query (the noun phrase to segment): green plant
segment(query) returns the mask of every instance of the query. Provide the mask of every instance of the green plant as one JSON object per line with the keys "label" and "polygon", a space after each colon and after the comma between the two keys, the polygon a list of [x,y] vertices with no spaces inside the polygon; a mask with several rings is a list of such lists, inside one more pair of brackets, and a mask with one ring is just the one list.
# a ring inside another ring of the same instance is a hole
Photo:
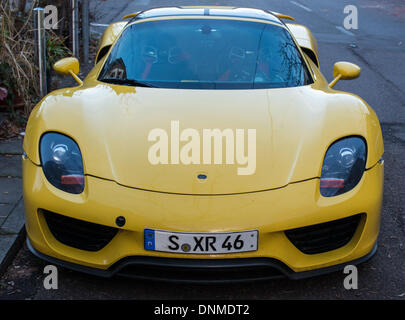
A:
{"label": "green plant", "polygon": [[52,65],[59,60],[65,57],[70,56],[71,56],[71,51],[66,47],[64,43],[64,39],[63,39],[58,36],[54,34],[48,33],[47,42],[46,40],[47,52],[47,67],[50,71],[52,69]]}

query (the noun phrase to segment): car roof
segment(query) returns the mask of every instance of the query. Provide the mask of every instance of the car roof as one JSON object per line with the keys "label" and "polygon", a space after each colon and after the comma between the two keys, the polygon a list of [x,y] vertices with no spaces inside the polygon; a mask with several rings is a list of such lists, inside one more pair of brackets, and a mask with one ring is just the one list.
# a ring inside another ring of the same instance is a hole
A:
{"label": "car roof", "polygon": [[154,8],[139,12],[130,22],[142,19],[175,16],[206,16],[225,17],[248,18],[269,21],[282,25],[283,23],[273,14],[269,11],[259,9],[247,8],[212,6],[181,6],[177,7],[164,7]]}

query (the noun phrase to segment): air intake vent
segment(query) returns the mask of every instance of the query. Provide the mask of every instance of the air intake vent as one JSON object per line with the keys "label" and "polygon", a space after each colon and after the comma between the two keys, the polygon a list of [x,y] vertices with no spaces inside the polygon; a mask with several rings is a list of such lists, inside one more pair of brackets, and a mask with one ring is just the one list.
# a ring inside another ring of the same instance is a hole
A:
{"label": "air intake vent", "polygon": [[285,231],[287,238],[302,252],[306,254],[314,254],[321,253],[337,249],[347,244],[352,238],[359,224],[362,214],[358,214],[353,216],[333,221]]}
{"label": "air intake vent", "polygon": [[117,233],[119,229],[92,223],[72,218],[44,210],[42,210],[43,215],[52,234],[58,241],[68,246],[87,251],[99,251],[109,243]]}

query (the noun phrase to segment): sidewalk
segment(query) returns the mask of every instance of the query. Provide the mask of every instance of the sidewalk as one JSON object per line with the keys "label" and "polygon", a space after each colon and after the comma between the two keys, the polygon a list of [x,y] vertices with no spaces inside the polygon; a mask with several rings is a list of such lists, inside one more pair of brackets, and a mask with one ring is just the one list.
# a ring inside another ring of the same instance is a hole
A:
{"label": "sidewalk", "polygon": [[17,137],[9,140],[0,141],[0,277],[11,261],[15,253],[20,247],[24,240],[25,231],[24,224],[24,209],[22,195],[22,180],[21,163],[22,145],[23,137]]}

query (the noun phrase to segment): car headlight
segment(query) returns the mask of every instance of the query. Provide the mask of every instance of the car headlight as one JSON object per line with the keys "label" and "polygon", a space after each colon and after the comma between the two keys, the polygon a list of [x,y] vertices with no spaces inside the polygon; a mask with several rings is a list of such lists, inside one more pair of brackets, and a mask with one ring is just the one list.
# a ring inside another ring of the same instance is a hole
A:
{"label": "car headlight", "polygon": [[79,194],[84,191],[84,174],[82,157],[78,145],[70,138],[62,134],[50,132],[43,135],[40,142],[40,154],[43,171],[48,181],[57,188],[70,193]]}
{"label": "car headlight", "polygon": [[356,186],[361,179],[365,169],[367,154],[367,148],[364,139],[357,137],[349,137],[337,141],[330,146],[326,153],[323,163],[320,184],[320,191],[322,196],[329,197],[336,196],[352,189]]}

